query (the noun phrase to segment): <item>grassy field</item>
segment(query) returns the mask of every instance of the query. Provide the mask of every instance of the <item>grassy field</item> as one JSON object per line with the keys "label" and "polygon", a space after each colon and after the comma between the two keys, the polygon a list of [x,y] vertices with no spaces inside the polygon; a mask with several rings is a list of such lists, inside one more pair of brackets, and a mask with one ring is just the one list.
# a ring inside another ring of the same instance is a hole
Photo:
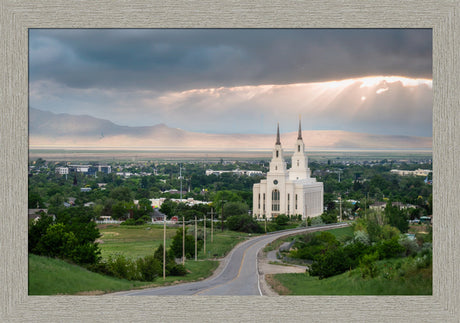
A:
{"label": "grassy field", "polygon": [[[102,241],[99,245],[102,257],[105,258],[112,254],[122,254],[128,257],[137,258],[153,254],[160,244],[163,244],[163,226],[161,225],[124,226],[118,225],[110,225],[99,229],[102,235],[100,239]],[[167,228],[166,233],[166,247],[168,248],[172,238],[176,233],[177,228]]]}
{"label": "grassy field", "polygon": [[312,277],[305,274],[286,274],[266,275],[267,280],[272,287],[281,295],[432,295],[432,266],[420,269],[413,268],[408,270],[411,266],[406,263],[411,261],[411,259],[395,259],[378,262],[380,275],[372,279],[362,279],[360,269],[355,269],[346,273],[328,278],[320,280],[316,277]]}
{"label": "grassy field", "polygon": [[186,276],[181,277],[175,276],[169,276],[163,281],[162,277],[158,277],[154,282],[144,282],[123,280],[91,272],[83,268],[58,259],[55,259],[33,255],[29,255],[29,295],[43,295],[76,294],[95,295],[118,291],[147,287],[154,287],[172,284],[182,282],[188,282],[200,280],[206,277],[216,269],[218,265],[218,261],[187,261],[185,265],[188,272]]}
{"label": "grassy field", "polygon": [[[128,226],[112,225],[100,229],[102,243],[99,244],[103,258],[107,258],[110,254],[123,254],[127,257],[134,258],[144,257],[152,254],[159,245],[163,243],[163,225]],[[226,230],[214,229],[213,241],[211,244],[211,237],[210,228],[207,228],[206,256],[203,249],[198,252],[198,259],[219,258],[224,257],[236,244],[250,237],[248,234],[235,232]],[[176,233],[177,228],[167,228],[166,235],[166,247],[169,247],[173,237]]]}

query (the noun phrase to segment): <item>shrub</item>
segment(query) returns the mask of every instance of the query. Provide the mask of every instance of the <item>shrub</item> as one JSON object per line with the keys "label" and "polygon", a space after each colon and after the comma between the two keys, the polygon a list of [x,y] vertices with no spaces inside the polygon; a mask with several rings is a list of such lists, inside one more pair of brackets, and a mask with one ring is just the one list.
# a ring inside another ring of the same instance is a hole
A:
{"label": "shrub", "polygon": [[107,263],[107,268],[110,274],[115,277],[122,279],[133,280],[140,280],[140,276],[137,269],[135,261],[125,257],[124,255],[118,254],[114,256],[109,256]]}
{"label": "shrub", "polygon": [[405,236],[401,236],[403,237],[399,240],[399,244],[404,248],[404,252],[406,256],[408,256],[416,254],[419,250],[420,249],[416,241],[416,240],[409,239],[409,238]]}
{"label": "shrub", "polygon": [[368,277],[373,278],[378,274],[378,269],[375,263],[378,260],[379,256],[378,252],[375,252],[371,254],[365,254],[362,258],[360,262],[360,268],[362,277],[364,278]]}
{"label": "shrub", "polygon": [[139,258],[137,261],[137,269],[139,273],[140,279],[140,280],[145,281],[154,281],[156,277],[162,275],[162,263],[156,259],[155,258],[154,256],[147,256],[143,258]]}
{"label": "shrub", "polygon": [[129,219],[128,219],[120,224],[121,225],[137,225],[142,224],[144,223],[140,223],[136,222],[139,221],[132,218],[131,218]]}
{"label": "shrub", "polygon": [[174,276],[185,276],[187,273],[185,266],[181,265],[183,264],[169,263],[167,266],[169,273],[169,275]]}
{"label": "shrub", "polygon": [[365,231],[360,230],[354,232],[354,241],[357,242],[358,242],[364,245],[370,245],[370,241],[369,236]]}
{"label": "shrub", "polygon": [[[264,232],[262,228],[251,216],[247,215],[235,215],[237,216],[232,216],[227,219],[227,225],[230,230],[241,232],[252,233],[259,233]],[[278,216],[279,217],[282,215]]]}
{"label": "shrub", "polygon": [[321,217],[319,216],[317,217],[315,217],[311,218],[311,223],[310,221],[311,225],[310,223],[311,226],[319,225],[323,225],[324,223]]}
{"label": "shrub", "polygon": [[312,264],[309,270],[310,275],[314,276],[318,276],[319,279],[330,277],[344,272],[351,267],[350,265],[349,258],[345,257],[345,254],[342,248],[337,248],[328,250],[323,254],[319,258],[319,259]]}
{"label": "shrub", "polygon": [[381,260],[382,259],[393,258],[401,256],[405,251],[405,249],[398,241],[398,239],[399,238],[395,237],[389,240],[383,240],[376,245],[376,251],[379,255]]}
{"label": "shrub", "polygon": [[321,215],[321,217],[322,221],[327,224],[332,223],[337,223],[337,216],[336,212],[326,212]]}

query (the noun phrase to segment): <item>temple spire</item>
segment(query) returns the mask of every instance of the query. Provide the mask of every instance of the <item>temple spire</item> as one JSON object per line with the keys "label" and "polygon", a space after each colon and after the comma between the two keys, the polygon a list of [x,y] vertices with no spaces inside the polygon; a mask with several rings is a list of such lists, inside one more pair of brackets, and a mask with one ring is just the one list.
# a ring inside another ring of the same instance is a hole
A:
{"label": "temple spire", "polygon": [[298,139],[302,140],[302,136],[301,123],[301,117],[299,114],[299,127],[298,132],[298,136],[297,140]]}
{"label": "temple spire", "polygon": [[276,143],[274,144],[279,145],[281,144],[280,139],[279,126],[279,122],[277,125],[277,134]]}

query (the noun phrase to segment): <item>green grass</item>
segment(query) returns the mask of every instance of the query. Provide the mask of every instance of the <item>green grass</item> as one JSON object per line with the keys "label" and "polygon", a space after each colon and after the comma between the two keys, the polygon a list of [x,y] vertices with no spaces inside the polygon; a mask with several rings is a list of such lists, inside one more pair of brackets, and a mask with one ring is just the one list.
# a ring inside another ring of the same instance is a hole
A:
{"label": "green grass", "polygon": [[[122,254],[127,257],[134,258],[144,257],[148,255],[152,255],[159,245],[163,243],[163,226],[161,225],[124,226],[117,225],[113,225],[100,230],[102,243],[98,244],[101,250],[101,254],[103,258],[108,258],[108,256],[115,254]],[[176,233],[177,228],[167,228],[166,233],[166,247],[169,247],[172,238]]]}
{"label": "green grass", "polygon": [[353,227],[351,226],[346,226],[348,227],[339,228],[326,231],[329,232],[333,234],[339,241],[343,241],[347,238],[349,237],[353,237]]}
{"label": "green grass", "polygon": [[283,295],[432,295],[432,266],[420,269],[412,268],[409,263],[411,259],[406,258],[382,261],[378,263],[379,275],[374,278],[362,278],[360,270],[356,269],[336,276],[320,280],[316,277],[312,277],[306,274],[278,274],[268,277],[273,279],[270,284]]}
{"label": "green grass", "polygon": [[162,277],[158,277],[154,282],[150,284],[152,287],[156,287],[174,284],[175,283],[180,283],[191,282],[201,280],[206,278],[210,276],[215,270],[218,267],[219,263],[218,261],[206,260],[201,260],[197,261],[191,260],[185,261],[185,266],[188,272],[186,276],[166,276],[164,281]]}
{"label": "green grass", "polygon": [[45,295],[68,294],[86,293],[91,294],[100,294],[104,293],[137,288],[142,286],[151,285],[151,283],[147,282],[128,281],[110,277],[91,272],[79,266],[70,264],[61,260],[38,256],[30,254],[29,257],[29,295]]}
{"label": "green grass", "polygon": [[80,294],[95,295],[118,291],[127,290],[145,287],[156,287],[165,285],[169,285],[180,282],[190,282],[204,279],[213,273],[219,263],[216,261],[186,261],[185,265],[188,272],[187,276],[169,276],[163,281],[163,277],[159,277],[153,282],[144,282],[123,280],[91,272],[83,268],[76,265],[70,264],[62,260],[33,255],[29,255],[29,295],[39,295]]}
{"label": "green grass", "polygon": [[[144,257],[148,255],[152,255],[158,246],[163,243],[163,225],[123,226],[115,225],[100,229],[102,236],[100,239],[104,242],[99,244],[103,258],[108,258],[109,255],[118,254],[122,254],[127,257],[134,258]],[[206,256],[201,249],[198,253],[198,259],[219,258],[224,257],[238,243],[250,237],[247,233],[242,233],[225,230],[222,232],[220,229],[214,228],[213,242],[211,244],[211,237],[210,228],[207,228],[206,245]],[[167,228],[166,235],[166,247],[169,247],[173,237],[179,227],[175,228]]]}

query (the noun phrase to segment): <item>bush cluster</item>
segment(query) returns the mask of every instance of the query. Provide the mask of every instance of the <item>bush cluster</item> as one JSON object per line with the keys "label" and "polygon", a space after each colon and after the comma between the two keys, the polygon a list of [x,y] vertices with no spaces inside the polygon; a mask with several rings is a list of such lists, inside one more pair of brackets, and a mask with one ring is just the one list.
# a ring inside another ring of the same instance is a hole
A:
{"label": "bush cluster", "polygon": [[227,220],[227,225],[230,230],[241,232],[252,233],[261,233],[264,231],[262,227],[249,215],[236,215],[234,216],[230,216]]}
{"label": "bush cluster", "polygon": [[[410,256],[416,256],[420,249],[416,241],[399,234],[399,230],[393,227],[387,225],[383,226],[377,226],[375,221],[371,222],[371,230],[375,230],[381,233],[373,237],[380,237],[377,241],[372,243],[368,233],[370,227],[356,226],[353,239],[343,243],[337,240],[335,236],[329,232],[313,233],[302,236],[294,245],[294,249],[289,255],[294,258],[298,258],[313,261],[307,272],[313,276],[317,276],[321,279],[340,274],[348,270],[359,267],[363,278],[368,277],[374,278],[378,273],[377,261],[385,259],[396,258]],[[418,260],[424,265],[428,262],[432,262],[430,257],[426,256],[422,260]],[[425,249],[431,250],[428,246]]]}
{"label": "bush cluster", "polygon": [[[159,276],[163,276],[163,247],[161,244],[152,256],[150,255],[142,258],[134,259],[128,258],[121,254],[117,254],[109,257],[107,260],[100,263],[92,269],[101,273],[122,279],[142,281],[154,281]],[[165,270],[166,276],[183,276],[187,274],[185,267],[181,264],[176,264],[172,255],[172,253],[167,251],[166,254],[166,266]]]}

